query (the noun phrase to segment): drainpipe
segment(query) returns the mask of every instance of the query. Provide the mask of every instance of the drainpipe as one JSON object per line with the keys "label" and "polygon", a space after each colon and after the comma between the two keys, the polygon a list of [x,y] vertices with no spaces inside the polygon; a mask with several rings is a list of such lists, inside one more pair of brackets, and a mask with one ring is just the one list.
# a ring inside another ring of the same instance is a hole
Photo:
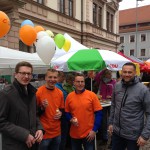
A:
{"label": "drainpipe", "polygon": [[83,44],[83,0],[81,0],[81,44]]}

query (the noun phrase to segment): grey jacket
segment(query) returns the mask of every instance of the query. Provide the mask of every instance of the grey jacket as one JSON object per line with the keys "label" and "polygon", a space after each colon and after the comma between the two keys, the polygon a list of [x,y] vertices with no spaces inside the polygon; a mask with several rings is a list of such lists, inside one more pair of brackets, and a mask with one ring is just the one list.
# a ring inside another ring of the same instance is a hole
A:
{"label": "grey jacket", "polygon": [[[36,89],[29,84],[28,87],[28,94],[24,92],[23,88],[16,80],[13,84],[5,88],[4,90],[0,91],[0,131],[2,134],[2,149],[5,150],[28,150],[28,148],[25,142],[29,134],[31,134],[34,136],[36,131],[40,129],[43,130],[43,129],[38,118],[36,114],[36,100],[35,95]],[[30,149],[34,150],[37,150],[37,145],[35,145]]]}
{"label": "grey jacket", "polygon": [[[111,109],[109,121],[109,125],[113,125],[113,131],[118,135],[124,138],[132,140],[137,140],[139,136],[142,136],[146,141],[150,136],[150,92],[148,88],[142,83],[139,82],[139,78],[135,76],[135,79],[128,85],[126,85],[123,81],[123,80],[117,83],[116,84],[113,92]],[[144,117],[146,114],[146,121],[144,124]]]}

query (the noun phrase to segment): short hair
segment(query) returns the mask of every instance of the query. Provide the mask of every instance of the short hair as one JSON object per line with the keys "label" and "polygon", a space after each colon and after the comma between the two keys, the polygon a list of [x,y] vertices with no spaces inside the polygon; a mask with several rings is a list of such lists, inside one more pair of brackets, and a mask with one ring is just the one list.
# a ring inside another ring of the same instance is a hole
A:
{"label": "short hair", "polygon": [[74,77],[74,81],[76,77],[79,76],[84,78],[85,80],[85,75],[82,73],[76,73]]}
{"label": "short hair", "polygon": [[74,79],[74,75],[70,73],[69,72],[66,76],[66,82],[71,81],[75,80]]}
{"label": "short hair", "polygon": [[58,74],[58,71],[52,68],[48,69],[47,70],[45,76],[47,76],[48,72],[57,72]]}
{"label": "short hair", "polygon": [[66,76],[64,75],[66,74],[62,71],[58,71],[58,77]]}
{"label": "short hair", "polygon": [[15,68],[15,72],[18,73],[20,68],[20,67],[25,66],[31,68],[31,69],[33,73],[33,67],[31,63],[24,61],[17,63]]}
{"label": "short hair", "polygon": [[126,63],[121,67],[123,68],[125,66],[133,66],[133,67],[136,71],[136,65],[134,63],[130,62]]}

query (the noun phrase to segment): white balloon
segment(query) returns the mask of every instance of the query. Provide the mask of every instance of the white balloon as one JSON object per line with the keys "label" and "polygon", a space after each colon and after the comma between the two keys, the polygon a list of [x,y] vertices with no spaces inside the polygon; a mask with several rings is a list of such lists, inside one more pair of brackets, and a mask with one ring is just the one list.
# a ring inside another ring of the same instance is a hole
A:
{"label": "white balloon", "polygon": [[54,40],[50,37],[49,36],[45,36],[41,38],[37,41],[37,44],[36,49],[37,53],[42,60],[45,64],[50,64],[50,62],[53,56],[54,56],[55,50],[55,44]]}
{"label": "white balloon", "polygon": [[49,36],[48,35],[45,31],[41,31],[37,33],[37,40],[38,40],[43,37],[45,36]]}

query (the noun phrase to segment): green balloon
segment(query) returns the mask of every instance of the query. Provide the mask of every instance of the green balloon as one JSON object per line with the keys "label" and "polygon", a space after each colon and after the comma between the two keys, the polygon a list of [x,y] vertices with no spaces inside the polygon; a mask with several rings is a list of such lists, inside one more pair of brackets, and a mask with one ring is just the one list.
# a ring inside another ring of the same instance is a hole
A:
{"label": "green balloon", "polygon": [[56,45],[60,50],[62,48],[65,42],[65,37],[61,34],[57,34],[54,38],[54,40]]}

